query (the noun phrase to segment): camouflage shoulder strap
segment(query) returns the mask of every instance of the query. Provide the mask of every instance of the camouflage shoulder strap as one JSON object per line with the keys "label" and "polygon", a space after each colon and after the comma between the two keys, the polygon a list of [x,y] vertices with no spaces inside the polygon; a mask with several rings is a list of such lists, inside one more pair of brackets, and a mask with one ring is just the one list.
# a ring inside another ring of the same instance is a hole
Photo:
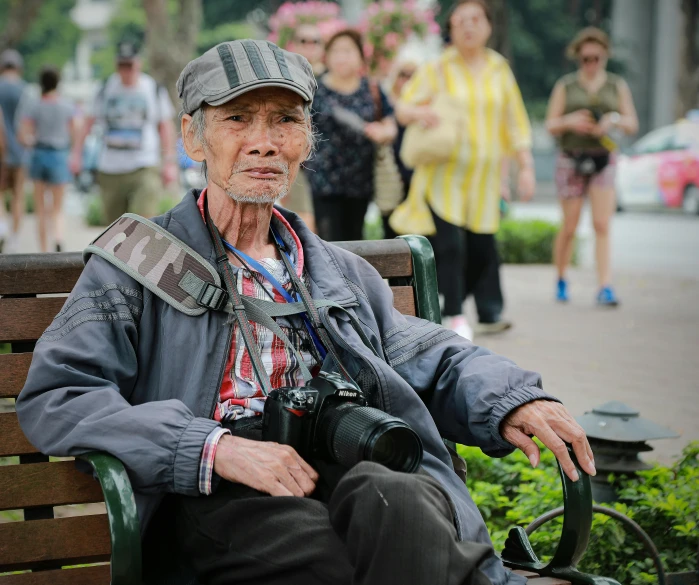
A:
{"label": "camouflage shoulder strap", "polygon": [[138,215],[127,213],[115,221],[84,250],[83,257],[85,263],[93,253],[103,258],[130,276],[173,307],[190,316],[198,316],[210,309],[223,311],[229,297],[222,287],[219,274],[210,264],[189,246],[155,223]]}

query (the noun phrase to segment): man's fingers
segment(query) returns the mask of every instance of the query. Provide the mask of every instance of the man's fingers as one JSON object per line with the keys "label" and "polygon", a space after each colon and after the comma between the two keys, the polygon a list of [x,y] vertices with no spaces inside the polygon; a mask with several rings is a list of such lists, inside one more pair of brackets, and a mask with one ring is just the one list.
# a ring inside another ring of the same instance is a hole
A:
{"label": "man's fingers", "polygon": [[553,452],[567,476],[573,481],[579,480],[579,475],[574,465],[564,442],[551,428],[546,424],[536,431],[536,436],[541,440],[543,444]]}
{"label": "man's fingers", "polygon": [[292,476],[303,492],[303,495],[307,496],[311,494],[315,489],[316,485],[314,481],[310,478],[306,471],[300,468],[291,468],[290,472]]}
{"label": "man's fingers", "polygon": [[596,473],[592,451],[584,431],[580,425],[571,416],[566,413],[566,417],[559,424],[555,423],[554,431],[564,440],[572,444],[576,456],[582,468],[589,474],[594,476]]}
{"label": "man's fingers", "polygon": [[518,429],[510,426],[505,433],[505,439],[518,448],[527,456],[531,464],[535,469],[538,465],[540,460],[540,452],[538,447],[534,441],[527,435]]}

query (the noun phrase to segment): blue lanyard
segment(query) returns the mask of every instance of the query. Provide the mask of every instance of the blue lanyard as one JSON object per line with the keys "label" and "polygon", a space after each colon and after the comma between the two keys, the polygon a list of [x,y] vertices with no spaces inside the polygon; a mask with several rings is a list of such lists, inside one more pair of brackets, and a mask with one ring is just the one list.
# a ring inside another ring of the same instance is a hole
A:
{"label": "blue lanyard", "polygon": [[[227,248],[246,262],[251,267],[261,274],[288,303],[301,302],[297,294],[296,297],[292,296],[266,268],[262,264],[236,248],[222,238],[222,242]],[[301,315],[307,330],[322,359],[325,359],[327,353],[314,330],[312,325],[305,311]],[[294,266],[293,262],[290,257],[284,249],[284,245],[273,227],[272,232],[280,252],[287,255],[292,266]]]}

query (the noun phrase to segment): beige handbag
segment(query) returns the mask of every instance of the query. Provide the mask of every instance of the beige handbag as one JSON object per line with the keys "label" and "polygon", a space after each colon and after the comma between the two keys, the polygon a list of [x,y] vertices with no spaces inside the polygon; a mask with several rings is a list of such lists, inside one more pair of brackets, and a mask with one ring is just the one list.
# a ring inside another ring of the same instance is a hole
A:
{"label": "beige handbag", "polygon": [[[396,162],[392,144],[376,146],[374,165],[374,200],[382,215],[387,215],[393,211],[404,198],[404,185]],[[379,86],[374,82],[370,82],[370,88],[374,102],[375,114],[375,121],[383,120],[383,111]]]}
{"label": "beige handbag", "polygon": [[446,85],[445,73],[442,66],[440,70],[440,74],[442,89],[431,102],[431,106],[440,118],[440,122],[435,128],[425,128],[417,123],[410,124],[406,130],[400,152],[401,159],[406,166],[412,168],[423,165],[444,163],[448,161],[453,155],[460,142],[460,138],[465,131],[465,106],[458,99],[448,93]]}
{"label": "beige handbag", "polygon": [[390,216],[388,222],[393,231],[400,235],[408,235],[412,234],[430,236],[436,234],[436,229],[430,209],[425,199],[424,192],[422,189],[412,188],[409,193],[407,199],[398,205]]}

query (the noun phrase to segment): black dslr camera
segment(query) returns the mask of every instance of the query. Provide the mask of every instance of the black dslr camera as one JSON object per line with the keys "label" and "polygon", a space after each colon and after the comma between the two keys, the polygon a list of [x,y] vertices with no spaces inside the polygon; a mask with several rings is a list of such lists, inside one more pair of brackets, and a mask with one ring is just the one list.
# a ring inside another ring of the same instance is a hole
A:
{"label": "black dslr camera", "polygon": [[349,469],[362,460],[376,462],[396,471],[412,473],[417,470],[422,460],[423,450],[420,438],[405,422],[380,410],[367,406],[364,394],[337,374],[322,372],[304,387],[289,387],[272,390],[265,403],[262,427],[262,439],[292,446],[306,460],[319,459],[338,463]]}

